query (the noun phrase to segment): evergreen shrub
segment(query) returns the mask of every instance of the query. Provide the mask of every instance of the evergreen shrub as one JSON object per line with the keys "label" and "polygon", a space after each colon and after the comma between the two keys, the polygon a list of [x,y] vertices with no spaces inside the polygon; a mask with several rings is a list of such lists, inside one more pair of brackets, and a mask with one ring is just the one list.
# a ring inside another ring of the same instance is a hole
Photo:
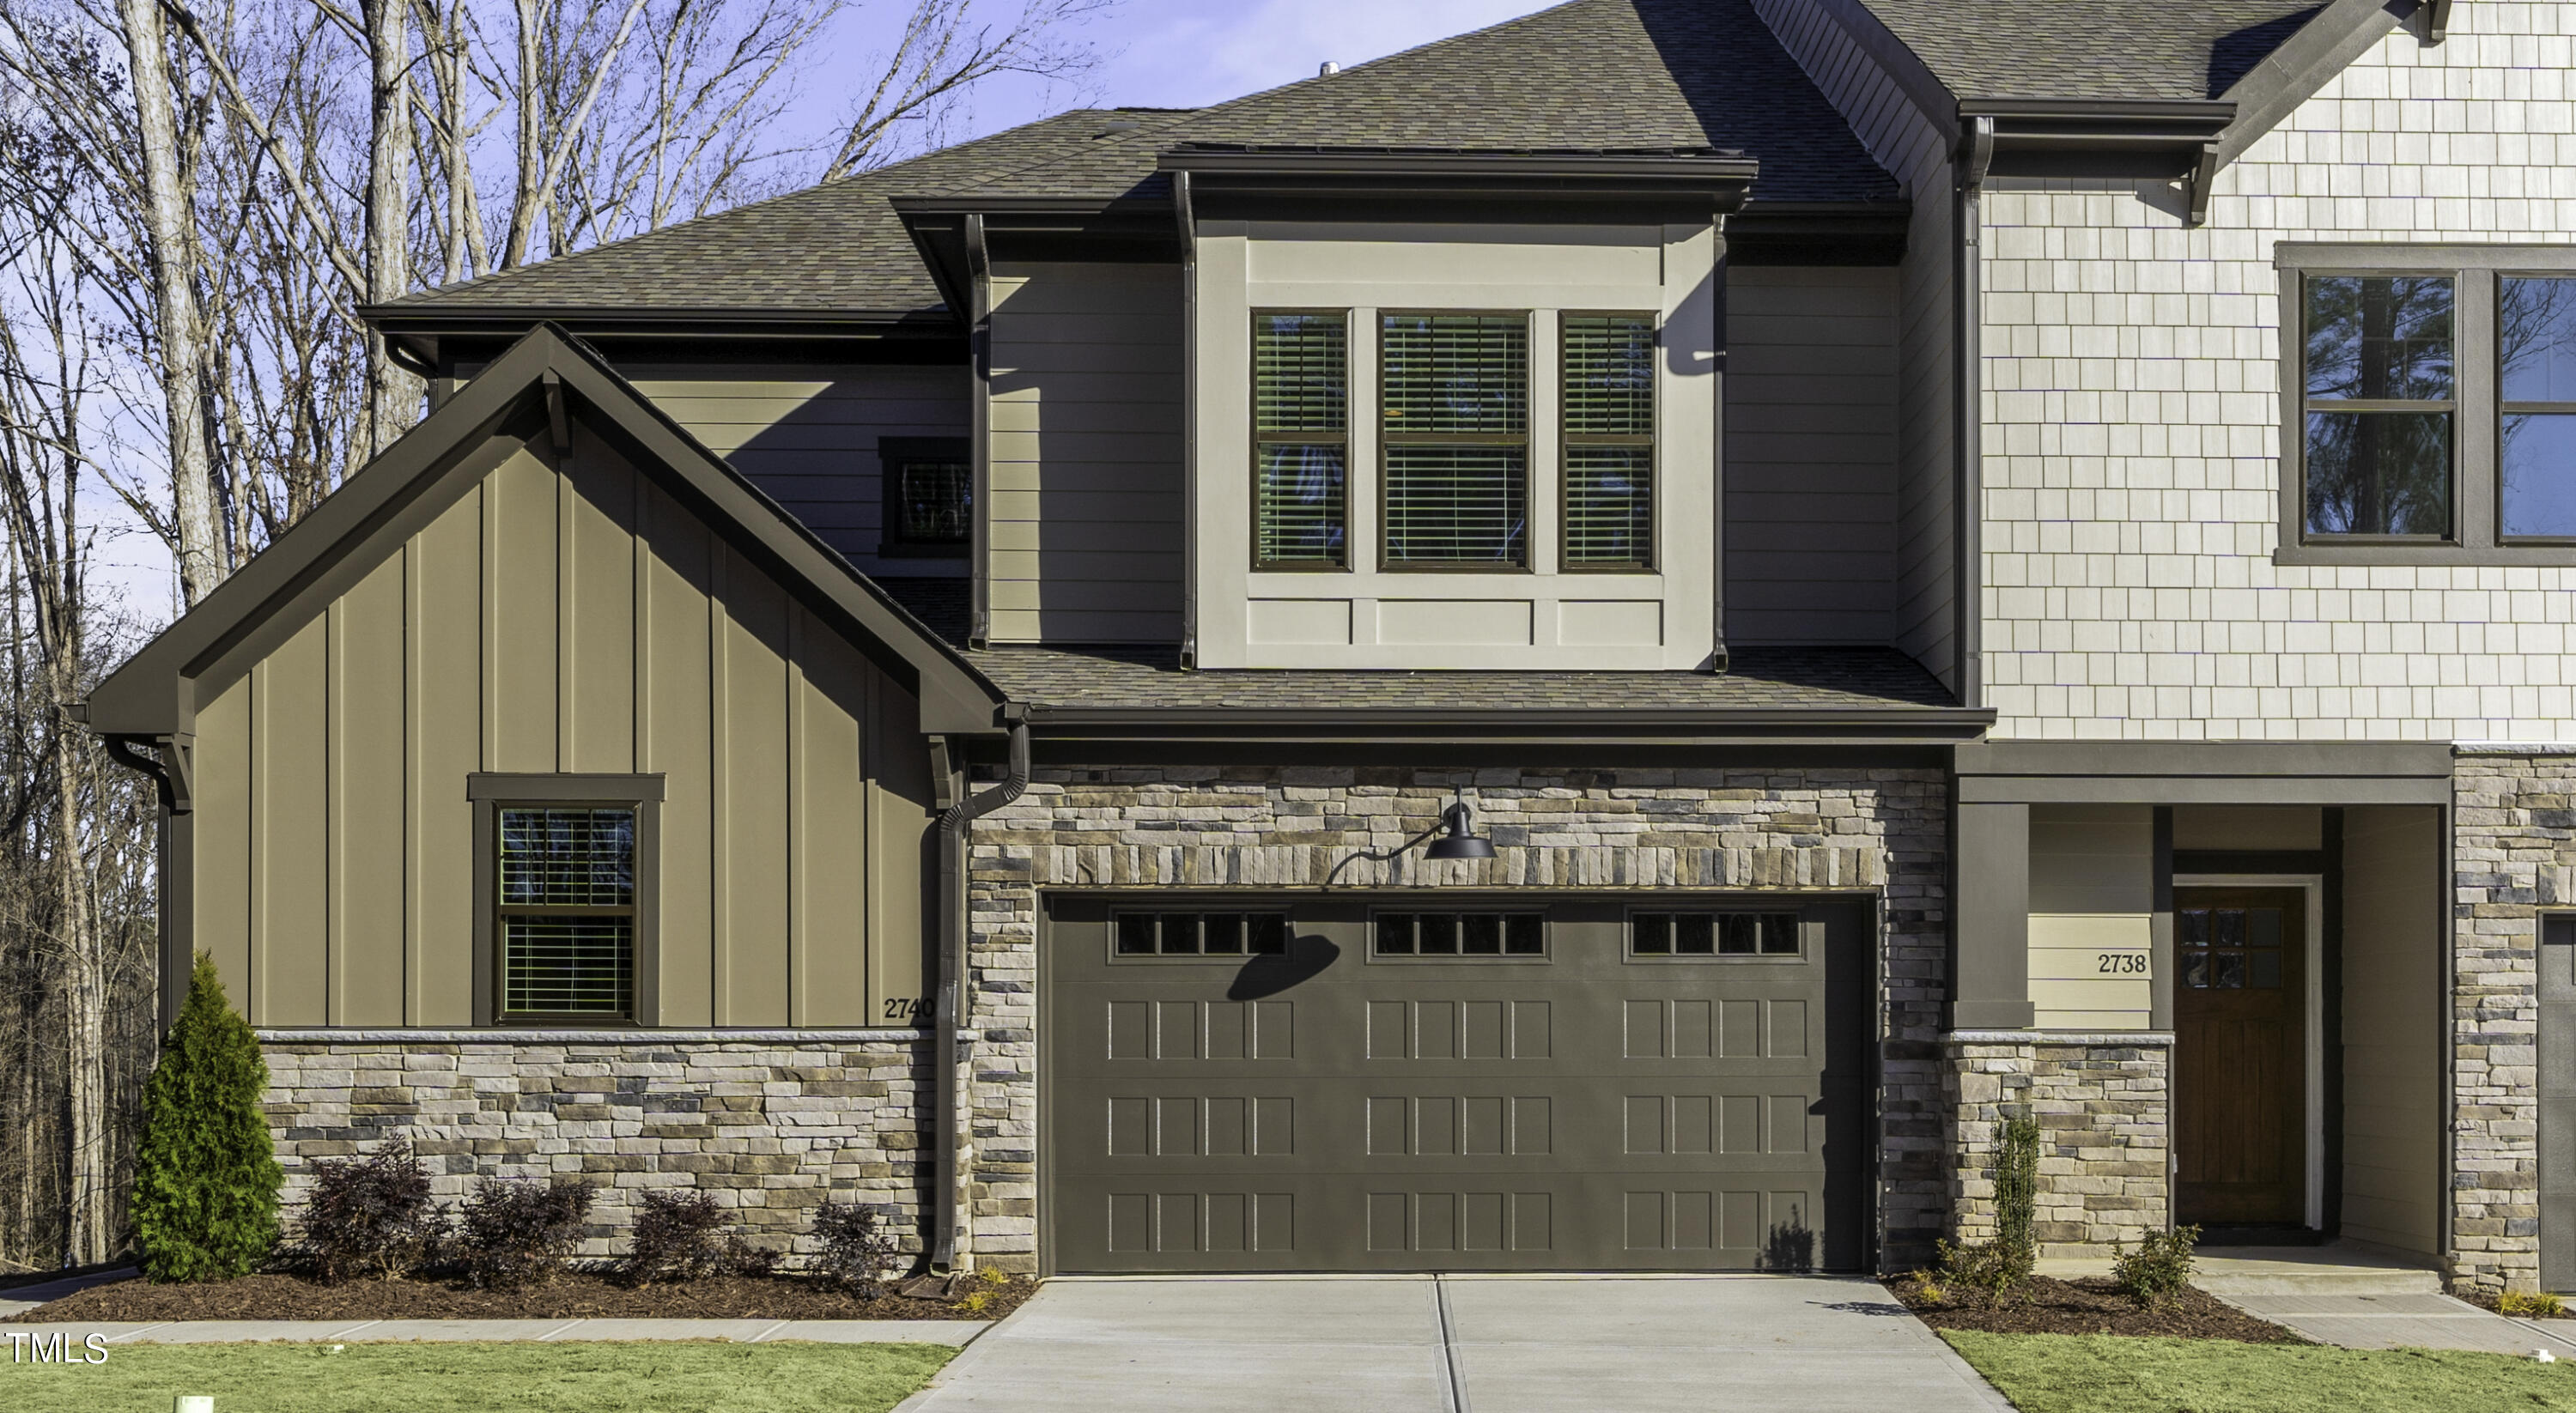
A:
{"label": "evergreen shrub", "polygon": [[163,1041],[160,1059],[144,1090],[144,1128],[137,1152],[132,1214],[136,1254],[147,1277],[164,1282],[217,1280],[248,1274],[266,1259],[277,1241],[279,1194],[283,1179],[260,1098],[270,1078],[256,1038],[244,1018],[230,1008],[211,956],[200,953],[180,1016]]}

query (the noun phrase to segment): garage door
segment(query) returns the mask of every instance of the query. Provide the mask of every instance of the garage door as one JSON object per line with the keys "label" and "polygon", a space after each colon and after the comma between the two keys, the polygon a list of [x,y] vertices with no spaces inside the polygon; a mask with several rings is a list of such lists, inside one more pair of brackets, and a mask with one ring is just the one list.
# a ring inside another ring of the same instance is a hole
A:
{"label": "garage door", "polygon": [[1477,899],[1306,895],[1289,899],[1050,897],[1046,938],[1042,1146],[1049,1264],[1062,1272],[1847,1269],[1869,1260],[1871,903],[1865,899],[1566,897]]}

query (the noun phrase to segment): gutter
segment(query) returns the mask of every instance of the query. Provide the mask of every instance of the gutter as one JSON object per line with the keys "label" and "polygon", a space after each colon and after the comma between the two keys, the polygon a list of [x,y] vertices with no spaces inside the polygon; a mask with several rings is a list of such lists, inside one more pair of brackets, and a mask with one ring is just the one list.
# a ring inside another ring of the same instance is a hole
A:
{"label": "gutter", "polygon": [[962,1093],[962,1079],[971,1072],[973,1034],[967,1030],[968,991],[965,985],[970,924],[967,890],[967,830],[973,821],[1021,798],[1030,778],[1030,731],[1014,707],[1002,708],[1009,723],[1009,770],[1005,780],[946,809],[939,818],[941,935],[936,1010],[936,1081],[939,1089],[936,1188],[940,1198],[932,1258],[933,1269],[958,1270],[961,1259],[972,1263],[963,1236],[970,1195],[964,1150],[966,1097]]}

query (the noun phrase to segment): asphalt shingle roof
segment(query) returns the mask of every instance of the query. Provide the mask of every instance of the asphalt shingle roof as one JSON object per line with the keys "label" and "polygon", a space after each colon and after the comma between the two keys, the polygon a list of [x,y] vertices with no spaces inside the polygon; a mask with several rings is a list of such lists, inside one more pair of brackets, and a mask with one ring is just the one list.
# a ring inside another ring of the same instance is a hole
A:
{"label": "asphalt shingle roof", "polygon": [[1744,0],[1577,0],[1547,11],[1203,110],[1079,110],[854,177],[396,302],[404,310],[595,306],[816,312],[939,309],[942,300],[887,198],[976,194],[1009,197],[1162,198],[1168,185],[1156,171],[1158,153],[1180,143],[1407,150],[1608,151],[1687,148],[1740,152],[1762,163],[1755,201],[1892,200],[1899,192]]}
{"label": "asphalt shingle roof", "polygon": [[1081,150],[1119,123],[1168,121],[1172,110],[1075,110],[892,165],[554,259],[407,296],[394,305],[404,309],[446,308],[620,306],[827,312],[937,310],[943,302],[889,197],[946,193]]}
{"label": "asphalt shingle roof", "polygon": [[1949,708],[1956,702],[1931,674],[1901,652],[1885,648],[1741,649],[1725,673],[1536,671],[1412,672],[1369,670],[1179,670],[1176,651],[1164,648],[1070,650],[1004,646],[964,656],[1016,701],[1043,708],[1215,710],[1527,710],[1536,711],[1891,710]]}
{"label": "asphalt shingle roof", "polygon": [[2131,98],[2199,100],[2216,98],[2324,7],[2318,0],[1860,0],[1960,98]]}

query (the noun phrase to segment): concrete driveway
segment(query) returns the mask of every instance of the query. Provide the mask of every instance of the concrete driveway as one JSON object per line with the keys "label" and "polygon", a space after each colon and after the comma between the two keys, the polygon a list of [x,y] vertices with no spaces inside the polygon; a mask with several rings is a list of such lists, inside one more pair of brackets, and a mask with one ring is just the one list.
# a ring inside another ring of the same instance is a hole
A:
{"label": "concrete driveway", "polygon": [[1562,1410],[1825,1413],[2009,1413],[2010,1406],[1871,1280],[1776,1276],[1544,1278],[1467,1276],[1058,1280],[972,1346],[898,1413],[1114,1408],[1129,1413],[1370,1409],[1393,1413],[1547,1413]]}

